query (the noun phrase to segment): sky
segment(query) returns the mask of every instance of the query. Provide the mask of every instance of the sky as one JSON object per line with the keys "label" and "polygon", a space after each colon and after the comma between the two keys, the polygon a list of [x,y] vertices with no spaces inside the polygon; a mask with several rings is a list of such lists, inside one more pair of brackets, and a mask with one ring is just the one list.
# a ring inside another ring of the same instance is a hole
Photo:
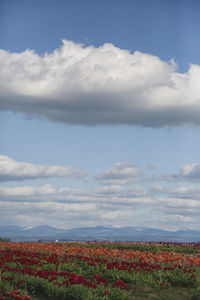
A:
{"label": "sky", "polygon": [[200,27],[199,13],[200,5],[199,0],[71,0],[67,1],[39,0],[0,0],[0,225],[16,225],[28,228],[35,226],[46,225],[62,228],[88,227],[101,225],[147,227],[170,230],[189,229],[200,230],[200,153],[200,41],[199,37]]}

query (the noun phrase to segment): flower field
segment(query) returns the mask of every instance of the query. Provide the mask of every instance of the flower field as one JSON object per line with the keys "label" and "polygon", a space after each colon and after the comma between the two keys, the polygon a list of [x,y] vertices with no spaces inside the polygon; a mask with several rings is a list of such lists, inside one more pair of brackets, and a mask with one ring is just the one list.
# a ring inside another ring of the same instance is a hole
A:
{"label": "flower field", "polygon": [[59,243],[28,243],[0,242],[0,300],[8,299],[29,300],[61,299],[78,300],[93,300],[102,299],[106,300],[110,299],[114,300],[143,299],[200,299],[200,244],[153,243],[115,243],[103,242],[71,243],[67,242]]}

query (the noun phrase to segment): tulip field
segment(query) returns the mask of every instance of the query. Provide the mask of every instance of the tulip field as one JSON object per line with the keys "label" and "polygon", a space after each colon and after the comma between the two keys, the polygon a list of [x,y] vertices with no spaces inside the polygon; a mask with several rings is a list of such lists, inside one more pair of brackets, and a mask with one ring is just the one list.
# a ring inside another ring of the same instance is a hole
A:
{"label": "tulip field", "polygon": [[105,242],[65,242],[59,243],[47,242],[27,243],[5,242],[0,242],[0,300],[10,299],[23,300],[44,300],[48,299],[53,300],[60,300],[64,299],[75,300],[102,300],[160,299],[183,299],[187,300],[192,299],[200,299],[200,244],[162,243]]}

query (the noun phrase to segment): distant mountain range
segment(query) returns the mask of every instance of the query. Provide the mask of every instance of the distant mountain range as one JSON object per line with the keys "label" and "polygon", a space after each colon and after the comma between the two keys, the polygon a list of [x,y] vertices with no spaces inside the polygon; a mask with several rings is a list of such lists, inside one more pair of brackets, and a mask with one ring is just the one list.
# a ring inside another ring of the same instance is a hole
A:
{"label": "distant mountain range", "polygon": [[114,227],[110,225],[106,226],[87,227],[68,229],[61,229],[45,225],[46,226],[39,226],[28,229],[22,227],[16,226],[0,226],[0,237],[4,237],[8,238],[12,241],[36,241],[40,240],[45,241],[52,241],[56,240],[61,241],[75,241],[77,240],[82,241],[97,240],[104,241],[102,240],[119,241],[152,241],[159,242],[157,241],[184,242],[200,242],[200,231],[186,229],[173,232],[169,231],[151,228],[139,227],[133,227],[129,226],[125,227]]}

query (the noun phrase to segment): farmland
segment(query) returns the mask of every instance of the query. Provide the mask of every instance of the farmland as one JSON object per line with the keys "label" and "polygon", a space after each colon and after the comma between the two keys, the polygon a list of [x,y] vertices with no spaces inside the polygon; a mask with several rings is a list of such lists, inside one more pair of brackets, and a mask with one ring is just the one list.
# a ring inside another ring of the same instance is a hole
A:
{"label": "farmland", "polygon": [[76,300],[93,300],[102,299],[106,300],[110,299],[114,300],[143,299],[200,299],[200,244],[162,243],[131,243],[91,242],[35,243],[28,243],[0,242],[0,300],[8,299],[27,300],[63,299]]}

